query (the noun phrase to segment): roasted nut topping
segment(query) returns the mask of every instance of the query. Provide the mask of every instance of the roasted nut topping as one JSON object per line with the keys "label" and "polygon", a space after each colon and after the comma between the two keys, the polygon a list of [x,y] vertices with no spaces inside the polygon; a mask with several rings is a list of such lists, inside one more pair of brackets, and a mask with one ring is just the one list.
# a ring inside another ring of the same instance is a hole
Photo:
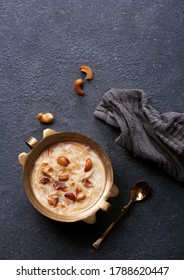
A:
{"label": "roasted nut topping", "polygon": [[46,114],[40,113],[37,115],[38,120],[43,123],[50,123],[54,120],[54,116],[50,113],[44,113]]}
{"label": "roasted nut topping", "polygon": [[89,157],[86,161],[85,167],[84,170],[86,172],[90,171],[92,168],[92,161]]}
{"label": "roasted nut topping", "polygon": [[50,179],[45,177],[43,177],[40,181],[41,184],[46,184],[50,183]]}
{"label": "roasted nut topping", "polygon": [[84,79],[88,80],[92,80],[93,78],[93,73],[92,69],[88,66],[86,65],[82,65],[84,66],[80,66],[81,73],[82,72],[86,73],[86,78]]}
{"label": "roasted nut topping", "polygon": [[76,201],[79,201],[85,199],[86,195],[81,191],[81,192],[76,193]]}
{"label": "roasted nut topping", "polygon": [[76,195],[75,197],[74,193],[70,192],[67,192],[65,195],[65,197],[69,199],[74,202],[76,201]]}
{"label": "roasted nut topping", "polygon": [[60,203],[58,203],[57,206],[58,207],[62,209],[65,209],[66,207],[64,204]]}
{"label": "roasted nut topping", "polygon": [[69,158],[67,158],[64,156],[59,156],[57,159],[58,164],[63,165],[61,166],[66,166],[70,163],[68,159]]}
{"label": "roasted nut topping", "polygon": [[83,80],[81,79],[77,79],[74,83],[74,87],[76,91],[79,95],[84,95],[85,93],[83,89],[82,88],[83,84]]}
{"label": "roasted nut topping", "polygon": [[65,174],[61,175],[58,177],[59,181],[67,181],[69,179],[69,175],[68,174]]}
{"label": "roasted nut topping", "polygon": [[76,201],[79,201],[85,199],[86,195],[85,195],[80,187],[77,187],[76,190]]}
{"label": "roasted nut topping", "polygon": [[53,169],[52,170],[52,166],[51,168],[48,163],[42,163],[41,166],[41,170],[43,174],[49,177],[51,177]]}
{"label": "roasted nut topping", "polygon": [[93,186],[92,182],[87,179],[86,178],[83,182],[83,184],[86,188],[90,188],[93,187]]}
{"label": "roasted nut topping", "polygon": [[63,190],[61,191],[66,192],[67,188],[67,187],[64,183],[60,184],[56,181],[55,181],[53,185],[53,187],[57,190]]}
{"label": "roasted nut topping", "polygon": [[59,197],[57,195],[51,194],[53,195],[49,195],[48,198],[48,202],[50,205],[55,207],[57,204],[59,200]]}
{"label": "roasted nut topping", "polygon": [[83,190],[79,187],[76,188],[76,193],[78,193],[82,191]]}

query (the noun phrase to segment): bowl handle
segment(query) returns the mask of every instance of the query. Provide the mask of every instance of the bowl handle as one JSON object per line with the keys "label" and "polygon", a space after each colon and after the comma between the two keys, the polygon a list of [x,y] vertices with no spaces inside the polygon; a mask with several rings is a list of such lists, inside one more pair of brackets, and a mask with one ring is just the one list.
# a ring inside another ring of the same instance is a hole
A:
{"label": "bowl handle", "polygon": [[82,220],[84,222],[88,224],[94,224],[96,221],[96,213],[95,213],[90,216]]}
{"label": "bowl handle", "polygon": [[43,132],[43,138],[45,138],[45,137],[58,133],[56,131],[48,128],[46,129],[44,129]]}
{"label": "bowl handle", "polygon": [[23,168],[23,170],[27,159],[28,154],[24,152],[20,154],[19,154],[18,158],[19,162]]}
{"label": "bowl handle", "polygon": [[[25,140],[26,144],[30,147],[29,148],[33,149],[39,142],[37,139],[31,136],[29,137]],[[24,153],[19,154],[18,158],[19,162],[23,168],[23,170],[28,156],[30,154],[28,153],[22,152]]]}
{"label": "bowl handle", "polygon": [[110,191],[109,196],[110,197],[115,197],[119,194],[119,190],[117,186],[114,184],[113,185]]}
{"label": "bowl handle", "polygon": [[108,202],[104,200],[101,205],[100,208],[104,211],[108,213],[110,213],[112,209],[112,205]]}
{"label": "bowl handle", "polygon": [[[40,142],[35,138],[31,136],[27,138],[26,141],[25,141],[28,146],[32,149]],[[22,152],[24,153],[19,154],[18,159],[19,162],[23,168],[23,170],[28,156],[30,154],[28,153]]]}

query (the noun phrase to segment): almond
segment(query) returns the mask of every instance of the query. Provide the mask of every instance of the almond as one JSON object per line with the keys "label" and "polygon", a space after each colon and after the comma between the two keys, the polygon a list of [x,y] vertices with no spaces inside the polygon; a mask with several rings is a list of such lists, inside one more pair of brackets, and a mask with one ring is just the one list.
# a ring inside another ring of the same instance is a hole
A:
{"label": "almond", "polygon": [[64,183],[60,184],[56,181],[55,181],[53,185],[53,187],[57,190],[63,190],[61,191],[66,192],[67,188],[67,187]]}
{"label": "almond", "polygon": [[91,170],[92,168],[92,164],[93,166],[92,161],[89,157],[86,161],[85,168],[84,166],[84,171],[87,172]]}
{"label": "almond", "polygon": [[74,202],[76,201],[76,195],[75,197],[74,193],[70,192],[67,192],[64,196],[70,200]]}
{"label": "almond", "polygon": [[41,184],[46,184],[50,183],[50,179],[45,177],[43,177],[40,181]]}
{"label": "almond", "polygon": [[61,175],[58,177],[59,181],[67,181],[69,179],[69,175],[68,174],[65,174]]}
{"label": "almond", "polygon": [[55,207],[57,204],[59,200],[59,197],[58,196],[53,194],[54,195],[49,195],[48,198],[48,202],[50,205]]}
{"label": "almond", "polygon": [[68,159],[69,158],[67,158],[64,156],[59,156],[57,159],[58,164],[63,165],[61,166],[66,166],[70,163]]}
{"label": "almond", "polygon": [[83,179],[83,184],[86,188],[90,188],[94,186],[93,185],[92,182],[87,179],[85,179],[84,181]]}

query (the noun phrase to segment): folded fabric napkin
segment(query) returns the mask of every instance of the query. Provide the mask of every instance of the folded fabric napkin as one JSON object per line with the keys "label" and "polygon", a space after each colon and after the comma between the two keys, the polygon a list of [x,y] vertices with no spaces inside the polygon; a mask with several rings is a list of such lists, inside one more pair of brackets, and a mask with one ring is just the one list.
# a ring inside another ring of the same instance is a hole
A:
{"label": "folded fabric napkin", "polygon": [[142,158],[150,160],[156,163],[171,176],[180,181],[184,182],[184,113],[169,112],[161,114],[152,107],[149,103],[146,94],[141,90],[112,89],[104,95],[102,100],[94,113],[94,115],[112,126],[119,127],[122,132],[116,140],[117,143],[127,149],[133,152],[134,155]]}

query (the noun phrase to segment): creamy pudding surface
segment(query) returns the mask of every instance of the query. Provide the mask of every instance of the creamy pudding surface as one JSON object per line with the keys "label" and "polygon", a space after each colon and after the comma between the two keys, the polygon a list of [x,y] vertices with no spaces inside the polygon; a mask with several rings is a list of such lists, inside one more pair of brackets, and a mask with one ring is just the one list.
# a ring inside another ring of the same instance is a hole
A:
{"label": "creamy pudding surface", "polygon": [[38,201],[47,208],[59,214],[71,215],[69,214],[80,212],[92,206],[100,197],[104,189],[105,183],[105,171],[102,162],[98,156],[89,146],[74,142],[67,142],[60,142],[54,145],[50,146],[42,152],[36,160],[32,172],[31,183],[34,194]]}

